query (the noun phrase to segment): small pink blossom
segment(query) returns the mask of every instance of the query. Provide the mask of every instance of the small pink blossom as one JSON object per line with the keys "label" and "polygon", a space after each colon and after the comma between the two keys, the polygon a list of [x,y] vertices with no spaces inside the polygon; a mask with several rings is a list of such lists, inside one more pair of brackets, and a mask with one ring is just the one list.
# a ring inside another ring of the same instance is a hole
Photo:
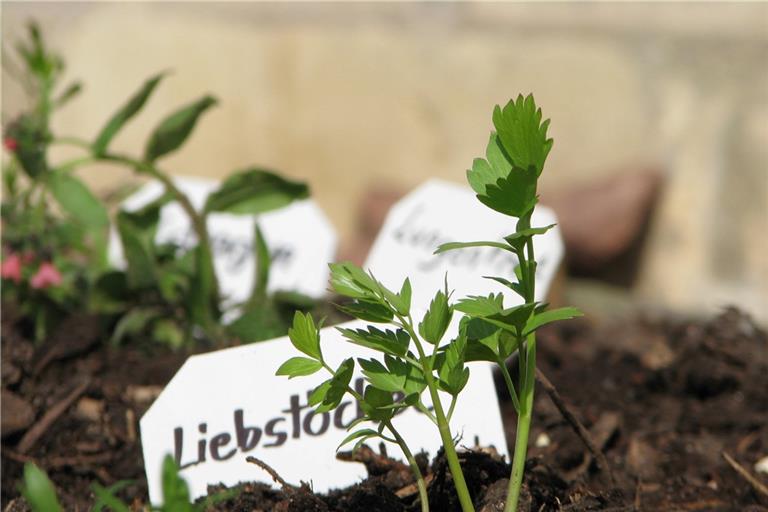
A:
{"label": "small pink blossom", "polygon": [[11,152],[15,152],[18,147],[18,143],[17,140],[11,137],[6,137],[3,142],[5,147],[5,148]]}
{"label": "small pink blossom", "polygon": [[22,277],[21,273],[22,267],[22,262],[20,256],[16,253],[10,253],[3,261],[0,267],[0,276],[4,279],[8,279],[18,283],[20,282]]}
{"label": "small pink blossom", "polygon": [[33,289],[41,289],[61,284],[62,280],[62,277],[58,269],[50,262],[43,262],[40,266],[36,274],[31,278],[30,283]]}

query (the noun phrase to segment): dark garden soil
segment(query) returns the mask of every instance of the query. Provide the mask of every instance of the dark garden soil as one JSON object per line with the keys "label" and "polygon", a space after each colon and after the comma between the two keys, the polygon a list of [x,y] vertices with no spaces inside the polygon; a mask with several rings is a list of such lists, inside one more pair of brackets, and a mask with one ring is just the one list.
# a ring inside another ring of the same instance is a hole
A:
{"label": "dark garden soil", "polygon": [[[754,462],[768,454],[768,335],[736,309],[704,322],[637,319],[599,328],[586,321],[573,321],[542,330],[539,339],[539,366],[603,450],[612,471],[599,467],[542,387],[538,387],[522,510],[703,511],[768,511],[768,498],[742,472],[767,484],[766,476],[754,474]],[[146,492],[137,421],[186,357],[171,352],[150,354],[137,349],[107,349],[99,340],[98,324],[88,317],[73,318],[43,347],[36,349],[25,337],[9,307],[5,307],[2,328],[3,443],[2,448],[2,510],[27,510],[17,490],[23,462],[31,459],[46,470],[59,489],[66,510],[86,511],[93,500],[89,487],[91,481],[108,485],[127,478],[135,482],[119,494],[140,511]],[[344,511],[376,512],[418,510],[416,490],[407,467],[380,454],[379,448],[359,450],[353,458],[367,466],[370,478],[354,487],[317,496],[298,482],[289,482],[279,492],[263,484],[242,484],[236,497],[217,503],[215,510]],[[462,456],[467,480],[479,511],[502,511],[509,467],[489,449],[483,452],[464,452]],[[428,469],[430,500],[433,511],[459,511],[444,459],[438,457]],[[500,397],[509,443],[514,441],[515,415],[509,400]],[[254,479],[267,477],[263,470],[254,466]]]}

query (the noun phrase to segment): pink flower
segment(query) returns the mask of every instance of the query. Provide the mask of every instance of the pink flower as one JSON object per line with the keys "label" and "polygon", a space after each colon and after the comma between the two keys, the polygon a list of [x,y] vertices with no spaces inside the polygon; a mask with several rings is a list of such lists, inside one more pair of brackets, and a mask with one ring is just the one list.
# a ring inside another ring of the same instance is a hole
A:
{"label": "pink flower", "polygon": [[61,284],[62,280],[62,276],[56,267],[51,262],[43,262],[40,266],[36,274],[31,278],[30,283],[33,289],[42,289],[51,286],[55,286]]}
{"label": "pink flower", "polygon": [[4,279],[9,279],[17,283],[21,282],[22,274],[21,276],[22,264],[20,256],[16,253],[10,253],[3,261],[0,267],[0,276]]}
{"label": "pink flower", "polygon": [[11,152],[15,152],[18,147],[18,143],[15,138],[10,137],[6,137],[3,142],[6,149],[10,151]]}

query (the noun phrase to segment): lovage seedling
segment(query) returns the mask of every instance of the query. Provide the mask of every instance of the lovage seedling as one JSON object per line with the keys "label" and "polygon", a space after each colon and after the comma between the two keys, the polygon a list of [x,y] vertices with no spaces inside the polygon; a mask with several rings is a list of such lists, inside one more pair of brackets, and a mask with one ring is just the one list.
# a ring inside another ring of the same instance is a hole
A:
{"label": "lovage seedling", "polygon": [[[361,395],[349,386],[356,362],[351,357],[334,369],[324,359],[320,345],[319,330],[309,315],[297,313],[289,337],[296,348],[309,357],[294,357],[280,367],[276,373],[293,377],[309,375],[324,369],[332,376],[312,392],[310,402],[319,412],[336,408],[346,392],[358,400],[364,415],[350,426],[351,431],[364,422],[371,422],[375,428],[361,428],[352,432],[341,445],[356,440],[358,446],[367,439],[377,437],[399,445],[409,462],[418,483],[422,510],[428,510],[426,484],[407,444],[392,423],[395,412],[404,408],[416,408],[437,426],[462,510],[468,512],[475,509],[461,469],[449,423],[458,398],[469,378],[468,361],[489,361],[499,366],[518,414],[518,430],[505,512],[516,511],[521,486],[532,412],[536,364],[536,330],[547,323],[580,315],[573,307],[551,310],[535,300],[536,268],[533,237],[544,233],[554,226],[535,227],[530,223],[537,200],[537,182],[553,142],[547,136],[548,120],[542,122],[542,115],[531,95],[509,102],[503,109],[497,106],[493,114],[494,131],[490,136],[485,159],[476,159],[467,174],[469,182],[483,204],[501,213],[517,218],[515,231],[500,241],[455,242],[439,246],[437,253],[471,247],[488,246],[509,252],[518,260],[514,276],[489,277],[509,289],[522,299],[522,304],[505,307],[502,293],[467,297],[452,305],[447,286],[436,294],[420,323],[413,320],[411,309],[411,284],[406,278],[399,292],[390,291],[371,275],[349,263],[331,265],[333,290],[352,301],[340,309],[354,317],[371,322],[390,324],[391,328],[339,329],[347,340],[381,353],[380,359],[357,359],[367,383]],[[515,353],[519,354],[519,381],[515,385],[505,363]],[[443,341],[455,312],[462,313],[458,334],[447,341]],[[433,408],[429,409],[422,399],[427,391]],[[445,406],[439,392],[447,394],[450,404]]]}

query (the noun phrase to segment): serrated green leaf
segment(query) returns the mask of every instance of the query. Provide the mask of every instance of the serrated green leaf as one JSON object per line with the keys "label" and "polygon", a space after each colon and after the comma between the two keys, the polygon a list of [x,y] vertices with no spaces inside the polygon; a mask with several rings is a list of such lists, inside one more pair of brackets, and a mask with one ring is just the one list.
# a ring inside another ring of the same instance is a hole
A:
{"label": "serrated green leaf", "polygon": [[499,358],[497,354],[500,328],[483,320],[482,318],[471,318],[466,316],[461,319],[459,330],[460,334],[466,337],[467,341],[465,356],[466,361],[484,361],[497,362]]}
{"label": "serrated green leaf", "polygon": [[320,345],[319,331],[315,324],[311,314],[296,311],[294,315],[293,324],[288,333],[290,339],[295,348],[314,359],[321,361],[322,355]]}
{"label": "serrated green leaf", "polygon": [[549,124],[549,120],[542,121],[542,112],[536,105],[532,94],[525,97],[519,95],[515,101],[510,100],[503,109],[496,105],[493,114],[493,123],[497,132],[501,147],[507,160],[515,167],[522,169],[533,169],[537,176],[541,174],[545,161],[554,142],[546,137]]}
{"label": "serrated green leaf", "polygon": [[200,115],[217,103],[212,96],[206,96],[178,110],[164,119],[151,135],[146,147],[144,159],[148,162],[153,162],[158,158],[178,149],[185,141],[192,131]]}
{"label": "serrated green leaf", "polygon": [[287,376],[291,378],[311,375],[322,369],[322,364],[317,360],[301,357],[293,357],[282,364],[277,370],[276,375],[281,376]]}
{"label": "serrated green leaf", "polygon": [[522,335],[524,328],[536,305],[535,303],[529,303],[505,309],[500,312],[484,317],[485,320],[493,324],[515,333],[515,334]]}
{"label": "serrated green leaf", "polygon": [[[410,312],[410,300],[406,302],[405,297],[386,288],[380,283],[376,281],[378,296],[386,301],[396,312],[402,316],[407,316]],[[406,288],[406,294],[408,291]],[[409,282],[408,286],[410,286]]]}
{"label": "serrated green leaf", "polygon": [[506,279],[501,277],[491,276],[483,276],[483,278],[493,280],[511,289],[512,290],[524,299],[525,299],[525,291],[521,284],[517,282],[512,282]]}
{"label": "serrated green leaf", "polygon": [[255,168],[251,168],[231,174],[219,188],[207,197],[204,212],[222,212],[255,215],[281,208],[288,205],[294,201],[307,198],[309,194],[309,188],[305,183],[287,180],[275,173],[266,170]]}
{"label": "serrated green leaf", "polygon": [[424,340],[434,345],[439,343],[443,336],[451,320],[453,311],[448,303],[448,299],[446,295],[443,291],[439,291],[435,296],[431,302],[428,310],[419,326],[419,332]]}
{"label": "serrated green leaf", "polygon": [[454,340],[444,349],[439,368],[438,373],[440,380],[439,384],[442,389],[452,395],[458,395],[467,383],[469,376],[469,370],[464,366],[467,341],[465,337],[460,336]]}
{"label": "serrated green leaf", "polygon": [[346,393],[354,371],[354,361],[351,357],[341,363],[334,375],[329,381],[329,385],[326,391],[321,405],[316,408],[316,412],[326,412],[335,409],[340,403]]}
{"label": "serrated green leaf", "polygon": [[395,331],[387,330],[380,330],[373,326],[369,326],[367,330],[363,329],[354,329],[338,328],[344,337],[353,343],[385,353],[401,357],[405,355],[410,342],[410,338],[405,330],[399,328]]}
{"label": "serrated green leaf", "polygon": [[33,463],[29,462],[24,465],[24,476],[23,493],[33,512],[59,512],[62,510],[56,495],[56,492],[52,483],[44,472]]}
{"label": "serrated green leaf", "polygon": [[396,392],[404,390],[407,376],[407,369],[401,366],[397,366],[397,371],[393,371],[389,368],[385,367],[381,362],[373,359],[368,360],[359,358],[358,363],[362,369],[363,374],[369,383],[379,389],[391,392]]}
{"label": "serrated green leaf", "polygon": [[328,264],[331,271],[331,286],[334,291],[341,295],[356,299],[363,299],[375,302],[379,302],[376,291],[378,287],[377,283],[357,266],[349,262],[341,262]]}
{"label": "serrated green leaf", "polygon": [[314,406],[323,402],[331,385],[331,379],[325,381],[314,389],[308,398],[308,406]]}
{"label": "serrated green leaf", "polygon": [[501,213],[515,217],[521,217],[532,211],[537,201],[537,176],[535,170],[514,168],[506,177],[498,179],[495,184],[489,184],[486,188],[486,194],[476,196],[481,202],[490,208]]}
{"label": "serrated green leaf", "polygon": [[384,390],[379,389],[371,385],[365,387],[363,396],[363,400],[360,404],[361,408],[366,415],[373,420],[382,422],[388,420],[393,416],[395,411],[391,407],[394,402],[392,393]]}
{"label": "serrated green leaf", "polygon": [[490,294],[487,296],[471,296],[461,299],[458,303],[453,306],[455,310],[459,311],[471,316],[488,316],[503,311],[503,296],[500,292],[499,294]]}
{"label": "serrated green leaf", "polygon": [[496,133],[492,132],[490,135],[486,150],[487,161],[479,158],[473,161],[472,169],[467,171],[467,175],[468,181],[475,192],[479,195],[486,195],[486,189],[488,185],[495,184],[498,180],[506,177],[511,170],[512,166],[506,159],[501,149],[499,140]]}
{"label": "serrated green leaf", "polygon": [[542,312],[536,314],[529,319],[525,326],[524,333],[524,337],[542,326],[555,321],[570,319],[582,316],[584,315],[579,309],[572,307],[564,307],[556,309]]}
{"label": "serrated green leaf", "polygon": [[389,307],[376,302],[361,300],[356,300],[351,303],[343,305],[336,305],[337,309],[353,317],[366,321],[382,323],[390,322],[393,318],[393,313]]}
{"label": "serrated green leaf", "polygon": [[343,446],[356,439],[362,438],[362,442],[363,441],[368,438],[373,437],[377,437],[380,435],[377,431],[370,429],[363,429],[354,432],[345,437],[343,441],[338,445],[336,449],[337,451]]}
{"label": "serrated green leaf", "polygon": [[160,73],[147,80],[142,86],[110,119],[100,132],[92,146],[94,154],[99,155],[103,155],[106,151],[112,139],[124,125],[142,109],[147,100],[161,80],[165,75],[165,73]]}

